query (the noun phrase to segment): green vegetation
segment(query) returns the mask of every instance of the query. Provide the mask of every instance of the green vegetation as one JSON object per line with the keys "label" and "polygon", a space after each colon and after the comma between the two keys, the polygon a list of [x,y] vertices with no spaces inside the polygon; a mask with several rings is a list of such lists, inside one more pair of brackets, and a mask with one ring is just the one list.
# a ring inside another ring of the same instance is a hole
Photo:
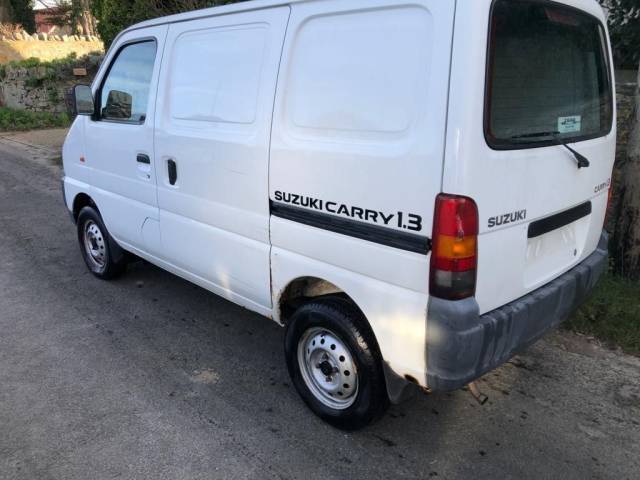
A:
{"label": "green vegetation", "polygon": [[209,7],[233,3],[244,0],[91,0],[91,12],[97,21],[97,29],[107,48],[119,32],[132,24],[152,18]]}
{"label": "green vegetation", "polygon": [[38,58],[32,57],[26,59],[13,61],[7,63],[6,66],[29,68],[39,67],[54,68],[72,66],[78,61],[77,53],[73,52],[63,58],[46,61],[43,61]]}
{"label": "green vegetation", "polygon": [[565,324],[567,328],[580,333],[594,336],[610,346],[618,346],[628,353],[640,355],[640,283],[627,280],[609,273],[603,277],[592,298]]}
{"label": "green vegetation", "polygon": [[35,0],[10,0],[10,3],[12,11],[13,22],[19,24],[29,33],[34,33],[36,29],[34,12]]}
{"label": "green vegetation", "polygon": [[17,131],[50,128],[62,128],[70,126],[70,118],[66,113],[56,114],[45,112],[34,112],[10,109],[5,107],[0,107],[0,131]]}
{"label": "green vegetation", "polygon": [[65,57],[60,59],[56,59],[48,61],[43,61],[37,58],[33,57],[21,60],[13,61],[0,65],[0,80],[4,79],[6,75],[6,71],[7,67],[31,69],[29,68],[43,67],[46,73],[42,76],[35,79],[32,78],[27,81],[37,84],[31,86],[41,86],[44,81],[55,79],[55,72],[61,69],[68,68],[73,68],[76,64],[80,63],[89,56],[96,55],[101,55],[100,52],[93,53],[79,59],[78,60],[77,53],[73,52]]}
{"label": "green vegetation", "polygon": [[611,38],[613,45],[615,63],[617,68],[636,69],[640,60],[640,50],[638,47],[640,44],[640,2],[637,0],[598,0],[608,11],[608,21]]}

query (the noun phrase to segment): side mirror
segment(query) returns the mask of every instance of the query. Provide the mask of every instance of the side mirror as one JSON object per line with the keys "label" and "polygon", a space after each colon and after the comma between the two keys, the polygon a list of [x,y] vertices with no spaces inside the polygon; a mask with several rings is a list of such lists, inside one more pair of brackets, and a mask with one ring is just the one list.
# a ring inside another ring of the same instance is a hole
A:
{"label": "side mirror", "polygon": [[131,120],[133,97],[129,93],[113,90],[108,93],[107,101],[102,113],[102,117],[106,119],[121,120]]}
{"label": "side mirror", "polygon": [[91,86],[79,84],[72,89],[72,95],[71,106],[75,115],[93,115],[95,112],[95,107]]}

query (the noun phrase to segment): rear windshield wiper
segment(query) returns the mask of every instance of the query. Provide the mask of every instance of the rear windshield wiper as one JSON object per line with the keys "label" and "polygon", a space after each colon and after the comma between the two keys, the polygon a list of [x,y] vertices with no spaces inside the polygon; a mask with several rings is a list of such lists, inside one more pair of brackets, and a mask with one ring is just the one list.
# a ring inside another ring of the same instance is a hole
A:
{"label": "rear windshield wiper", "polygon": [[561,133],[557,131],[549,131],[547,132],[539,132],[512,136],[511,139],[522,139],[538,137],[552,137],[556,145],[564,147],[572,153],[577,163],[579,169],[584,168],[588,168],[590,165],[590,161],[586,157],[575,150],[571,147],[564,141],[557,136]]}

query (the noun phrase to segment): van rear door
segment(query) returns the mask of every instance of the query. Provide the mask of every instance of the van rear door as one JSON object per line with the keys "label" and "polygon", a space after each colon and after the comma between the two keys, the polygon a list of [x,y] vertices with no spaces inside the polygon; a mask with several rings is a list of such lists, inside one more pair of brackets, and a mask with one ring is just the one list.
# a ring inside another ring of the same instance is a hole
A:
{"label": "van rear door", "polygon": [[[485,0],[458,11],[454,44],[449,125],[443,191],[470,196],[479,207],[478,272],[476,295],[482,312],[489,311],[535,290],[578,264],[596,249],[603,227],[615,150],[615,111],[609,48],[603,14],[596,1],[572,0],[566,4],[536,0]],[[475,26],[483,15],[488,21],[482,29]]]}

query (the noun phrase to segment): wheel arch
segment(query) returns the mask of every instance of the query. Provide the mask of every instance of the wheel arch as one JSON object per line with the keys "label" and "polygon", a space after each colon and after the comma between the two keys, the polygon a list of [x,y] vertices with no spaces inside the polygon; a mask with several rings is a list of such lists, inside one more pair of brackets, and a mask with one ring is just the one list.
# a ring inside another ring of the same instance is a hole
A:
{"label": "wheel arch", "polygon": [[414,378],[399,376],[390,366],[383,356],[381,346],[375,330],[363,310],[350,294],[335,283],[316,276],[300,276],[291,280],[280,292],[277,298],[275,317],[276,321],[285,327],[297,308],[310,301],[325,297],[338,297],[348,301],[359,313],[364,324],[363,326],[369,330],[383,369],[389,400],[395,404],[399,403],[407,396],[407,386],[412,383],[418,383]]}
{"label": "wheel arch", "polygon": [[84,192],[79,192],[74,198],[72,206],[72,213],[74,221],[77,222],[80,211],[85,207],[90,206],[94,208],[99,212],[98,208],[92,197]]}
{"label": "wheel arch", "polygon": [[353,298],[340,287],[332,282],[316,276],[301,276],[291,280],[283,289],[281,289],[277,298],[277,309],[276,313],[278,324],[286,325],[294,312],[299,306],[311,300],[331,295],[340,296],[346,299],[356,307],[365,319],[364,314]]}

